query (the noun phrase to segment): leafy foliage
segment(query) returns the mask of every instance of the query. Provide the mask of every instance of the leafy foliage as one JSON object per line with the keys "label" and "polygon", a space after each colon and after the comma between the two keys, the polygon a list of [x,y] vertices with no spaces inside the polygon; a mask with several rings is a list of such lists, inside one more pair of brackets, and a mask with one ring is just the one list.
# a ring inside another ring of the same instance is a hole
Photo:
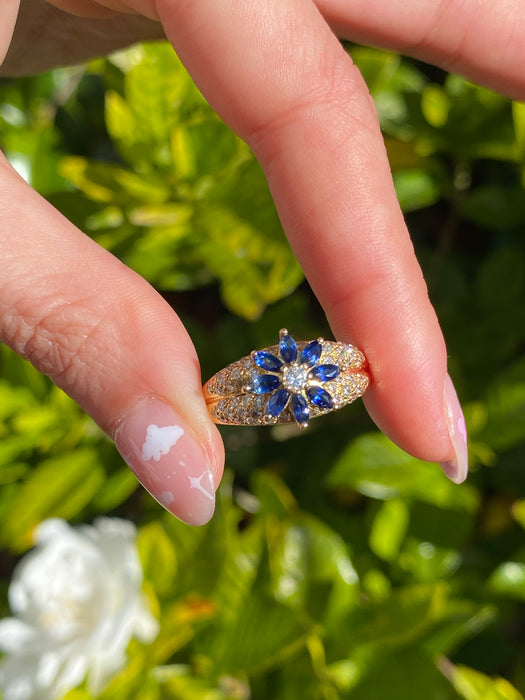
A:
{"label": "leafy foliage", "polygon": [[[57,515],[84,522],[101,513],[115,513],[138,523],[146,592],[161,622],[161,634],[150,647],[132,643],[128,664],[101,696],[105,699],[230,700],[248,698],[351,699],[519,700],[525,692],[523,631],[525,588],[525,358],[525,245],[521,231],[525,220],[525,108],[468,82],[385,52],[349,46],[375,98],[397,189],[449,345],[451,370],[464,402],[470,438],[471,474],[465,485],[451,485],[436,467],[408,456],[375,431],[359,406],[329,416],[300,437],[286,429],[223,429],[229,459],[216,515],[210,525],[194,530],[169,517],[137,485],[106,437],[69,399],[5,347],[0,348],[0,589],[5,592],[16,556],[30,547],[32,529],[45,517]],[[315,337],[324,323],[285,241],[263,177],[248,148],[215,117],[168,46],[157,44],[135,48],[83,69],[63,70],[41,77],[0,84],[0,140],[9,157],[34,185],[83,229],[181,305],[207,376],[251,349],[271,344],[276,328],[291,325],[297,337]],[[68,700],[90,700],[82,687],[68,694]],[[225,306],[214,301],[217,284]]]}
{"label": "leafy foliage", "polygon": [[86,230],[154,284],[166,290],[189,289],[214,279],[219,280],[224,302],[234,312],[250,320],[258,318],[266,306],[291,292],[302,279],[302,274],[289,248],[272,205],[262,172],[244,143],[219,120],[201,96],[169,45],[144,46],[120,57],[119,63],[124,69],[121,78],[121,91],[109,88],[105,95],[105,124],[121,162],[106,162],[79,156],[70,156],[62,160],[60,171],[90,202],[89,215],[79,220],[75,197],[69,214]]}

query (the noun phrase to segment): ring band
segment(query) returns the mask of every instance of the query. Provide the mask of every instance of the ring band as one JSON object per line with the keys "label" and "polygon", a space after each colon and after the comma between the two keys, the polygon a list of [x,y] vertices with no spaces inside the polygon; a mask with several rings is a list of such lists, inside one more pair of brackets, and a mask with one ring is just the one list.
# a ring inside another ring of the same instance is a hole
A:
{"label": "ring band", "polygon": [[279,332],[279,344],[252,353],[223,368],[207,381],[203,388],[204,395],[211,418],[216,424],[260,426],[295,421],[302,428],[306,428],[310,419],[337,410],[359,398],[366,390],[370,381],[367,361],[363,353],[354,346],[321,338],[311,341],[295,341],[285,328]]}

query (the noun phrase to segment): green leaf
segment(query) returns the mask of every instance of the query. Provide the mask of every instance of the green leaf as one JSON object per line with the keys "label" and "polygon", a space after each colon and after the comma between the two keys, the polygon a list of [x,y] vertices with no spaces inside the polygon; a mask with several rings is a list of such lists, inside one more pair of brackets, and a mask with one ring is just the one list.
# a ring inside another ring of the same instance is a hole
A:
{"label": "green leaf", "polygon": [[280,477],[268,470],[258,470],[253,475],[251,480],[253,493],[260,505],[258,512],[266,515],[273,514],[281,517],[295,513],[298,509],[298,505],[291,491]]}
{"label": "green leaf", "polygon": [[260,672],[283,664],[290,655],[296,652],[305,645],[308,626],[289,608],[261,595],[247,597],[230,623],[221,625],[206,651],[218,672],[235,674]]}
{"label": "green leaf", "polygon": [[394,184],[401,208],[406,212],[413,211],[435,204],[441,198],[441,190],[439,185],[435,179],[426,171],[421,169],[413,169],[409,170],[398,170],[393,173]]}
{"label": "green leaf", "polygon": [[213,174],[227,167],[239,150],[238,140],[234,133],[221,122],[208,116],[204,121],[182,125],[173,131],[172,138],[173,159],[175,174],[182,179],[194,179]]}
{"label": "green leaf", "polygon": [[446,478],[437,465],[431,464],[412,457],[393,444],[387,437],[379,433],[369,433],[361,436],[351,443],[337,461],[328,476],[327,482],[330,487],[350,487],[370,497],[385,500],[394,498],[413,499],[434,504],[441,507],[473,513],[477,509],[478,501],[477,492],[467,484],[459,486],[453,484]]}
{"label": "green leaf", "polygon": [[186,234],[190,227],[186,225],[190,222],[194,210],[191,206],[174,202],[169,202],[160,204],[147,204],[135,207],[128,211],[128,216],[131,223],[136,226],[152,228],[151,235],[159,234],[173,239],[174,233],[176,238]]}
{"label": "green leaf", "polygon": [[208,107],[170,45],[166,43],[157,42],[134,49],[128,54],[130,59],[125,69],[123,98],[115,92],[110,92],[106,102],[106,119],[108,130],[124,159],[131,163],[136,163],[140,170],[170,170],[172,162],[171,135],[177,124],[187,120],[189,116],[203,110],[209,112]]}
{"label": "green leaf", "polygon": [[423,90],[421,98],[421,104],[422,112],[425,118],[430,125],[436,128],[442,128],[447,122],[450,109],[450,101],[449,97],[442,87],[436,84],[428,84]]}
{"label": "green leaf", "polygon": [[71,519],[79,513],[99,490],[104,480],[104,472],[100,465],[97,451],[89,448],[81,448],[71,453],[50,458],[42,462],[21,485],[6,515],[0,535],[0,540],[4,546],[8,546],[17,551],[29,548],[32,544],[32,530],[44,519],[50,517],[61,517],[65,519]]}
{"label": "green leaf", "polygon": [[311,616],[322,621],[327,628],[340,623],[344,614],[356,604],[359,591],[357,574],[353,566],[346,546],[341,537],[322,522],[310,517],[301,517],[292,522],[270,530],[269,552],[273,594],[277,600],[297,610],[303,610]]}
{"label": "green leaf", "polygon": [[143,568],[145,580],[152,584],[155,591],[158,595],[167,594],[172,588],[177,572],[177,557],[175,547],[160,522],[152,522],[140,529],[137,538],[137,545]]}
{"label": "green leaf", "polygon": [[436,581],[441,578],[449,576],[458,569],[462,561],[461,555],[457,550],[450,547],[438,546],[435,542],[408,537],[398,560],[400,566],[404,571],[409,571],[415,579],[422,582],[429,581]]}
{"label": "green leaf", "polygon": [[125,206],[140,203],[162,203],[168,200],[169,192],[167,184],[158,177],[148,176],[147,178],[122,167],[106,163],[92,161],[79,157],[67,157],[61,163],[61,173],[73,184],[92,199],[106,203],[119,204]]}
{"label": "green leaf", "polygon": [[[475,291],[478,302],[487,310],[496,310],[501,313],[502,308],[519,303],[518,310],[522,308],[522,301],[525,294],[525,251],[519,246],[506,246],[496,250],[486,257],[478,272]],[[525,200],[522,204],[523,213],[525,216]],[[525,322],[525,312],[522,317]]]}
{"label": "green leaf", "polygon": [[525,529],[525,499],[521,499],[514,502],[512,506],[512,514],[515,520]]}
{"label": "green leaf", "polygon": [[257,319],[267,305],[290,293],[300,281],[302,274],[285,240],[277,241],[267,237],[247,220],[239,219],[233,212],[223,208],[207,206],[199,209],[196,225],[203,228],[205,234],[199,247],[198,252],[208,267],[221,281],[221,291],[225,302],[235,313],[252,320]]}
{"label": "green leaf", "polygon": [[523,700],[523,696],[504,678],[493,678],[479,671],[461,665],[455,666],[444,660],[440,665],[443,673],[448,677],[461,698],[468,700]]}
{"label": "green leaf", "polygon": [[350,694],[346,697],[357,700],[377,700],[381,698],[389,700],[420,700],[424,698],[428,700],[458,700],[459,696],[437,669],[433,660],[420,649],[413,647],[392,652],[372,665],[370,670],[358,684],[354,685]]}
{"label": "green leaf", "polygon": [[523,600],[525,599],[525,563],[509,561],[499,565],[491,575],[488,581],[488,586],[492,591]]}
{"label": "green leaf", "polygon": [[407,530],[410,515],[409,510],[405,502],[400,499],[393,499],[382,504],[374,519],[369,538],[370,548],[375,554],[386,561],[392,561],[397,557]]}
{"label": "green leaf", "polygon": [[525,160],[525,102],[512,102],[512,111],[515,133],[516,153],[518,160]]}
{"label": "green leaf", "polygon": [[107,90],[105,96],[105,118],[107,129],[122,157],[129,162],[147,160],[149,165],[148,151],[149,147],[145,132],[129,105],[123,97],[115,91]]}
{"label": "green leaf", "polygon": [[111,475],[106,477],[103,488],[96,494],[93,500],[93,507],[101,512],[108,512],[113,510],[123,503],[137,489],[138,485],[137,479],[128,467],[124,467]]}
{"label": "green leaf", "polygon": [[522,187],[518,185],[505,186],[489,183],[468,191],[459,206],[462,216],[485,229],[497,231],[523,225],[525,221],[525,204]]}
{"label": "green leaf", "polygon": [[409,645],[421,638],[431,630],[434,624],[446,617],[449,603],[449,588],[442,582],[430,585],[408,586],[394,591],[390,597],[373,605],[354,610],[345,620],[351,631],[351,647],[358,656],[367,648],[372,654]]}
{"label": "green leaf", "polygon": [[488,415],[487,425],[481,434],[483,438],[493,449],[502,450],[522,444],[525,434],[525,423],[522,418],[525,413],[525,381],[501,381],[489,392],[487,401]]}

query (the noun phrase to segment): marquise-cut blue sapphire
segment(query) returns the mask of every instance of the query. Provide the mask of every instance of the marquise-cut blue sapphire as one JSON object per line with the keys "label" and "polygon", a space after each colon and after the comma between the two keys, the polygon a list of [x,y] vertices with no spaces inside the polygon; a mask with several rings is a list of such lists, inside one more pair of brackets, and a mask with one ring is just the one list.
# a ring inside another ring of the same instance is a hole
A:
{"label": "marquise-cut blue sapphire", "polygon": [[317,339],[308,343],[303,349],[301,355],[301,363],[305,363],[309,366],[312,366],[316,364],[320,358],[322,351],[322,345]]}
{"label": "marquise-cut blue sapphire", "polygon": [[303,396],[294,394],[291,398],[291,406],[294,417],[298,424],[302,426],[307,424],[309,419],[310,410],[306,401]]}
{"label": "marquise-cut blue sapphire", "polygon": [[294,362],[297,358],[297,347],[296,342],[292,336],[288,334],[281,335],[279,346],[280,353],[285,362],[289,363]]}
{"label": "marquise-cut blue sapphire", "polygon": [[313,404],[321,408],[328,409],[333,408],[333,400],[331,396],[324,388],[317,386],[313,387],[309,387],[306,391],[307,396],[309,401]]}
{"label": "marquise-cut blue sapphire", "polygon": [[282,364],[281,360],[272,354],[268,352],[264,351],[259,351],[254,354],[253,358],[256,365],[263,369],[269,371],[278,372],[282,369]]}
{"label": "marquise-cut blue sapphire", "polygon": [[339,366],[332,364],[327,364],[314,367],[310,372],[310,377],[317,380],[324,381],[328,381],[336,378],[340,373]]}
{"label": "marquise-cut blue sapphire", "polygon": [[253,379],[246,388],[250,393],[263,394],[270,393],[276,389],[280,385],[280,381],[279,377],[272,375],[259,375]]}
{"label": "marquise-cut blue sapphire", "polygon": [[280,389],[274,392],[269,399],[266,405],[266,414],[273,417],[277,417],[281,414],[288,402],[289,397],[289,393],[284,389]]}

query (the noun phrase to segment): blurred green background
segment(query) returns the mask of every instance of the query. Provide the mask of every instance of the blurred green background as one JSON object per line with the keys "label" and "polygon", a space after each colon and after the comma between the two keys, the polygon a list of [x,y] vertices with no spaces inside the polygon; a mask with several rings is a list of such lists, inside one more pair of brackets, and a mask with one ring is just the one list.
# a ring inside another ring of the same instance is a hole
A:
{"label": "blurred green background", "polygon": [[[387,52],[352,46],[347,48],[363,73],[376,103],[400,200],[448,343],[450,371],[463,401],[470,438],[471,474],[462,486],[451,485],[436,466],[408,457],[375,429],[360,403],[312,423],[306,434],[287,427],[222,429],[227,449],[227,469],[213,522],[195,530],[171,518],[139,487],[110,442],[67,396],[3,346],[0,350],[0,617],[8,614],[6,591],[16,559],[30,547],[34,525],[50,515],[84,523],[103,513],[128,518],[137,523],[147,591],[163,629],[152,646],[130,645],[130,662],[101,697],[152,700],[332,700],[348,698],[362,700],[519,700],[525,692],[525,243],[525,108],[458,77]],[[149,280],[181,314],[201,357],[204,378],[251,350],[275,343],[278,330],[285,325],[298,339],[329,335],[326,322],[286,242],[260,169],[247,147],[212,112],[169,47],[151,43],[78,68],[59,70],[34,78],[0,81],[0,143],[17,170],[77,225]],[[70,700],[88,700],[86,689],[70,692]]]}

